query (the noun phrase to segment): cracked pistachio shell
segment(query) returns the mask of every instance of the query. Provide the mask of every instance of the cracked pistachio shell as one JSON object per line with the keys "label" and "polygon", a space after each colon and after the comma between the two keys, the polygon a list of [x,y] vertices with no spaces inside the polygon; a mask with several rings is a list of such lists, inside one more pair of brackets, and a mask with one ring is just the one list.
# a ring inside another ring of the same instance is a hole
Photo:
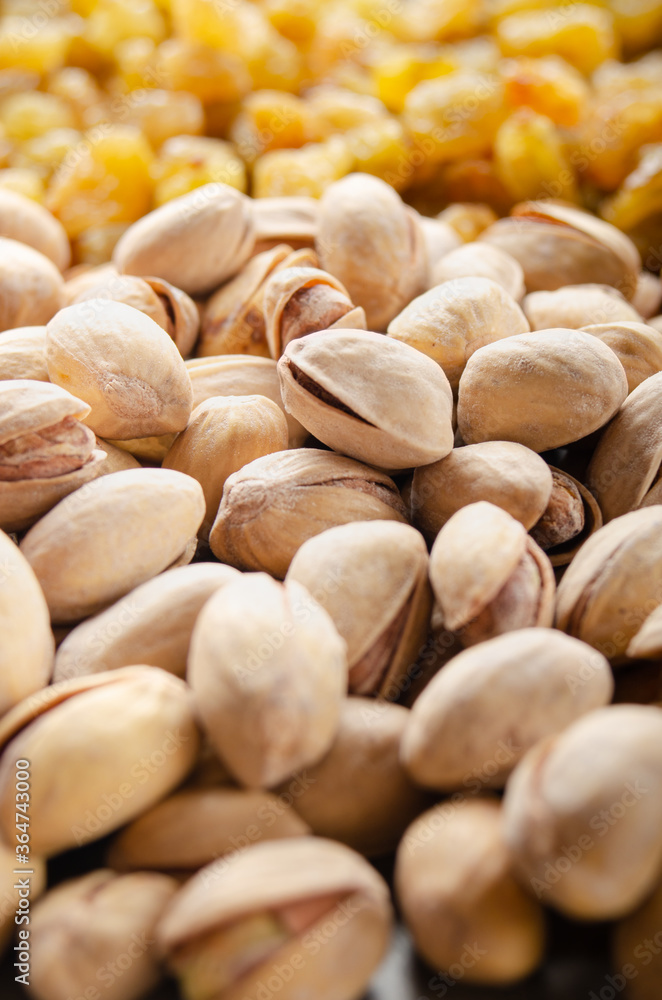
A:
{"label": "cracked pistachio shell", "polygon": [[0,530],[0,633],[2,640],[0,647],[0,716],[30,694],[41,689],[48,683],[53,665],[54,643],[46,601],[32,568],[12,540]]}
{"label": "cracked pistachio shell", "polygon": [[641,908],[624,918],[614,929],[613,950],[615,968],[624,970],[630,965],[636,972],[636,976],[628,978],[627,995],[629,1000],[658,1000],[660,987],[662,980],[662,950],[659,946],[660,934],[662,927],[662,882]]}
{"label": "cracked pistachio shell", "polygon": [[34,248],[50,260],[60,271],[64,271],[70,264],[71,252],[68,236],[62,224],[44,207],[32,199],[14,191],[3,188],[0,192],[0,237],[12,239]]}
{"label": "cracked pistachio shell", "polygon": [[484,277],[462,277],[447,281],[431,289],[412,301],[388,326],[388,336],[411,346],[436,361],[444,371],[455,392],[467,361],[479,348],[496,341],[529,331],[529,325],[517,302],[496,282]]}
{"label": "cracked pistachio shell", "polygon": [[264,570],[281,579],[285,576],[295,553],[306,540],[336,525],[360,521],[387,520],[406,522],[406,509],[394,482],[382,472],[335,453],[316,449],[302,448],[277,453],[255,460],[227,479],[218,513],[210,534],[210,547],[218,559],[245,570]]}
{"label": "cracked pistachio shell", "polygon": [[432,268],[432,286],[459,278],[485,278],[497,282],[517,303],[521,300],[525,291],[523,270],[518,261],[504,250],[486,243],[474,242],[460,245],[440,259]]}
{"label": "cracked pistachio shell", "polygon": [[47,857],[105,836],[142,813],[178,786],[194,765],[200,745],[191,693],[183,681],[155,667],[136,666],[63,682],[29,696],[0,720],[0,833],[6,843],[15,843],[15,761],[26,758],[31,763],[30,852]]}
{"label": "cracked pistachio shell", "polygon": [[636,705],[614,705],[592,711],[559,734],[535,745],[519,764],[508,782],[504,804],[505,835],[520,875],[540,898],[575,919],[608,920],[623,916],[636,907],[652,889],[662,870],[662,709]]}
{"label": "cracked pistachio shell", "polygon": [[200,328],[200,315],[198,307],[192,298],[183,290],[161,278],[147,275],[144,280],[158,297],[166,312],[166,331],[172,339],[183,357],[189,354],[194,348]]}
{"label": "cracked pistachio shell", "polygon": [[659,482],[662,459],[662,371],[645,380],[630,394],[601,437],[591,460],[587,474],[587,482],[601,509],[605,522],[642,506],[657,503],[662,496]]}
{"label": "cracked pistachio shell", "polygon": [[0,334],[0,380],[27,379],[47,382],[49,379],[46,360],[46,326],[27,326],[5,331]]}
{"label": "cracked pistachio shell", "polygon": [[553,479],[552,493],[548,504],[542,516],[530,531],[531,536],[547,555],[555,568],[569,564],[585,541],[603,526],[602,513],[592,493],[579,481],[564,471],[549,466]]}
{"label": "cracked pistachio shell", "polygon": [[359,330],[335,330],[314,333],[291,342],[279,362],[279,375],[284,405],[315,436],[330,447],[355,459],[386,469],[402,469],[434,462],[448,454],[453,447],[452,396],[448,381],[438,365],[408,345],[371,332]]}
{"label": "cracked pistachio shell", "polygon": [[318,230],[320,203],[317,199],[305,196],[280,197],[280,196],[253,199],[253,212],[255,232],[254,254],[264,252],[284,242],[294,249],[314,246]]}
{"label": "cracked pistachio shell", "polygon": [[64,301],[64,281],[58,268],[48,257],[24,243],[0,237],[0,331],[26,326],[46,324],[62,306]]}
{"label": "cracked pistachio shell", "polygon": [[125,597],[97,615],[86,620],[69,632],[57,650],[53,678],[56,682],[74,677],[113,670],[137,663],[159,667],[184,678],[191,633],[199,612],[212,594],[240,576],[234,568],[214,563],[198,563],[169,570],[154,577],[128,593]]}
{"label": "cracked pistachio shell", "polygon": [[[117,835],[110,848],[108,863],[116,870],[158,869],[168,871],[195,871],[219,858],[245,848],[251,843],[307,835],[310,831],[306,823],[284,798],[259,790],[244,790],[228,787],[187,788],[177,792],[144,813]],[[304,776],[301,780],[304,789],[308,779]]]}
{"label": "cracked pistachio shell", "polygon": [[240,355],[219,355],[214,357],[190,359],[186,364],[191,379],[194,408],[207,399],[213,396],[229,396],[262,395],[273,401],[284,413],[288,427],[290,448],[299,448],[308,437],[308,431],[290,414],[285,410],[282,400],[276,362],[272,359]]}
{"label": "cracked pistachio shell", "polygon": [[561,731],[585,713],[610,703],[614,687],[613,676],[607,659],[587,644],[549,628],[525,628],[496,637],[460,653],[438,672],[413,705],[402,743],[401,757],[408,774],[420,785],[444,791],[474,789],[482,786],[500,789],[523,755],[540,740]]}
{"label": "cracked pistachio shell", "polygon": [[552,291],[539,291],[528,294],[523,300],[522,308],[533,331],[556,328],[577,329],[593,324],[603,324],[621,322],[641,322],[642,317],[618,290],[608,285],[590,284],[566,286]]}
{"label": "cracked pistachio shell", "polygon": [[101,436],[117,440],[155,435],[183,430],[191,413],[192,393],[189,376],[178,350],[166,332],[147,316],[131,306],[101,299],[93,299],[62,309],[47,326],[47,361],[50,380],[79,395],[92,408],[86,423]]}
{"label": "cracked pistachio shell", "polygon": [[427,574],[428,556],[423,538],[413,527],[393,521],[373,521],[365,523],[351,523],[332,528],[307,540],[295,554],[285,580],[295,580],[307,588],[319,604],[328,612],[346,643],[349,668],[349,691],[360,694],[376,694],[394,700],[399,696],[402,681],[426,639],[432,600]]}
{"label": "cracked pistachio shell", "polygon": [[606,424],[615,414],[627,396],[628,387],[624,369],[614,351],[596,338],[577,330],[553,329],[515,336],[481,348],[468,361],[460,383],[457,415],[459,431],[465,443],[471,444],[487,440],[509,440],[518,442],[538,452],[550,450],[581,439]]}
{"label": "cracked pistachio shell", "polygon": [[485,500],[505,510],[528,530],[537,522],[544,512],[550,497],[552,488],[552,474],[547,464],[539,455],[522,445],[513,442],[488,441],[453,449],[447,456],[435,463],[415,470],[411,495],[411,507],[414,523],[429,541],[433,541],[440,529],[456,511],[471,503]]}
{"label": "cracked pistachio shell", "polygon": [[[320,763],[305,771],[306,787],[294,800],[294,809],[308,823],[314,834],[344,843],[369,857],[390,853],[395,849],[406,827],[429,803],[428,797],[411,783],[399,761],[399,751],[410,710],[400,706],[352,696],[343,703],[338,732],[330,750]],[[279,791],[286,795],[288,787],[286,783]]]}
{"label": "cracked pistachio shell", "polygon": [[63,500],[30,529],[21,543],[21,550],[33,569],[45,594],[53,623],[76,622],[103,609],[142,583],[168,568],[182,553],[198,529],[204,515],[204,498],[201,486],[190,477],[176,471],[157,469],[135,469],[101,477]]}
{"label": "cracked pistachio shell", "polygon": [[317,1000],[350,1000],[362,994],[388,946],[393,920],[388,888],[383,879],[366,860],[346,846],[321,838],[303,837],[258,844],[236,853],[220,867],[217,862],[201,870],[176,895],[157,928],[157,939],[186,996],[193,1000],[235,1000],[254,995],[274,967],[285,966],[295,971],[291,979],[283,984],[278,996],[283,1000],[313,997]]}
{"label": "cracked pistachio shell", "polygon": [[162,278],[191,295],[197,295],[212,291],[239,271],[251,254],[254,246],[254,227],[251,201],[235,189],[222,183],[210,183],[169,201],[132,224],[120,238],[113,252],[113,261],[120,273]]}
{"label": "cracked pistachio shell", "polygon": [[597,337],[616,353],[625,370],[628,384],[628,392],[631,393],[641,382],[662,370],[662,334],[652,327],[640,322],[599,323],[582,327],[582,331]]}
{"label": "cracked pistachio shell", "polygon": [[662,598],[662,505],[654,505],[619,516],[592,535],[576,555],[560,583],[557,595],[556,622],[558,628],[589,643],[617,663],[624,659],[626,650],[647,616],[657,607]]}
{"label": "cracked pistachio shell", "polygon": [[281,584],[265,574],[251,574],[231,583],[208,599],[194,626],[189,655],[188,676],[206,735],[233,776],[245,787],[271,788],[300,769],[316,763],[330,747],[338,727],[341,703],[347,689],[347,666],[346,645],[326,611],[315,602],[305,588],[293,581]]}
{"label": "cracked pistachio shell", "polygon": [[357,172],[335,182],[327,188],[320,202],[319,230],[316,245],[322,269],[331,273],[342,282],[354,304],[364,309],[369,330],[383,331],[394,317],[416,296],[426,290],[428,279],[428,262],[424,235],[416,213],[405,205],[398,194],[380,178]]}
{"label": "cracked pistachio shell", "polygon": [[430,555],[430,579],[446,628],[452,631],[464,629],[463,642],[468,645],[490,638],[500,633],[531,626],[552,626],[555,585],[552,567],[548,559],[527,533],[523,525],[504,510],[485,500],[460,508],[439,531]]}
{"label": "cracked pistachio shell", "polygon": [[100,994],[99,985],[103,984],[105,1000],[139,1000],[159,982],[163,975],[155,945],[154,930],[158,920],[179,886],[176,880],[164,874],[152,872],[119,875],[109,870],[97,870],[66,882],[49,891],[34,909],[31,919],[31,991],[38,1000],[68,1000],[72,997]]}
{"label": "cracked pistachio shell", "polygon": [[206,512],[199,532],[201,539],[206,540],[217,514],[226,480],[254,459],[287,449],[288,443],[288,429],[283,411],[273,402],[262,395],[213,397],[199,404],[192,413],[188,426],[177,437],[163,460],[163,468],[173,469],[191,476],[201,484],[205,496]]}
{"label": "cracked pistachio shell", "polygon": [[10,847],[0,842],[0,955],[7,948],[16,930],[15,916],[19,909],[20,898],[19,891],[19,880],[23,878],[29,881],[30,898],[31,902],[35,902],[45,889],[47,878],[46,865],[43,860],[34,856],[30,856],[30,865],[25,867],[31,869],[34,874],[22,876],[16,874],[17,864],[17,856],[14,844]]}
{"label": "cracked pistachio shell", "polygon": [[[417,950],[434,969],[448,970],[461,963],[464,981],[496,986],[512,983],[530,974],[542,960],[545,935],[542,908],[515,880],[507,847],[504,841],[502,812],[496,799],[478,798],[471,800],[461,800],[453,806],[443,802],[421,816],[407,829],[397,853],[395,873],[395,892]],[[467,950],[471,951],[472,959],[467,962]]]}
{"label": "cracked pistachio shell", "polygon": [[617,228],[591,214],[569,206],[538,201],[522,203],[514,208],[511,217],[498,220],[481,233],[478,239],[509,252],[522,265],[527,291],[552,290],[568,285],[598,282],[618,287],[629,299],[634,293],[642,261],[633,242]]}

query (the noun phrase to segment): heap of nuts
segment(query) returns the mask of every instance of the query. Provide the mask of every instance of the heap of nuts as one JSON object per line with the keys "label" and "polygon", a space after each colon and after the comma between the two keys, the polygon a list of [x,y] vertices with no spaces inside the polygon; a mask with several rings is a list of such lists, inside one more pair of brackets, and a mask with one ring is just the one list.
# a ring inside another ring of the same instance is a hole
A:
{"label": "heap of nuts", "polygon": [[[67,271],[67,238],[54,217],[16,194],[1,204],[0,253],[0,876],[12,901],[17,843],[31,859],[30,984],[37,1000],[92,996],[101,971],[134,939],[149,941],[102,997],[139,1000],[169,971],[187,1000],[258,1000],[274,990],[287,1000],[357,1000],[388,948],[393,915],[389,888],[370,860],[396,852],[394,895],[419,954],[438,971],[455,968],[470,944],[480,957],[464,973],[465,981],[504,986],[536,970],[545,952],[544,906],[580,920],[615,921],[614,960],[636,971],[627,981],[630,1000],[654,1000],[662,972],[659,949],[647,964],[638,957],[639,941],[660,933],[662,897],[662,337],[658,312],[662,294],[629,238],[602,219],[558,202],[526,202],[458,248],[441,220],[424,219],[379,178],[355,173],[331,185],[318,204],[283,198],[252,201],[233,187],[213,183],[170,201],[126,229],[110,263]],[[44,891],[47,859],[108,836],[104,867]],[[29,771],[28,834],[17,833],[16,767]],[[478,210],[458,204],[455,214],[471,223]]]}

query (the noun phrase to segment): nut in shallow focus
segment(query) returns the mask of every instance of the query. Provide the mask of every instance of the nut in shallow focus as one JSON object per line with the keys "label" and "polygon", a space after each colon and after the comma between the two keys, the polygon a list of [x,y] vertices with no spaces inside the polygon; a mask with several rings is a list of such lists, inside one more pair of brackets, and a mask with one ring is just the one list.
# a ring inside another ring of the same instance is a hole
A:
{"label": "nut in shallow focus", "polygon": [[[177,889],[177,882],[165,874],[145,872],[120,876],[108,870],[98,870],[57,886],[35,907],[31,922],[32,977],[31,988],[38,1000],[66,1000],[70,997],[88,994],[102,983],[107,1000],[139,1000],[162,978],[153,933],[158,919]],[[114,967],[120,974],[110,972]]]}
{"label": "nut in shallow focus", "polygon": [[552,291],[542,291],[532,292],[525,297],[522,307],[532,330],[545,330],[555,328],[578,329],[588,325],[621,322],[641,322],[641,316],[633,306],[629,304],[621,293],[609,285],[591,284],[566,286]]}
{"label": "nut in shallow focus", "polygon": [[38,251],[54,263],[58,270],[63,271],[69,266],[71,255],[69,240],[63,226],[52,214],[36,201],[3,187],[0,191],[0,236],[18,241],[31,247]]}
{"label": "nut in shallow focus", "polygon": [[287,574],[286,580],[296,580],[308,589],[318,603],[328,612],[346,643],[349,668],[349,690],[355,694],[374,695],[397,701],[404,680],[426,638],[432,602],[427,574],[428,558],[426,547],[420,534],[408,525],[392,521],[372,521],[337,526],[311,538],[303,544],[294,557]]}
{"label": "nut in shallow focus", "polygon": [[458,247],[442,257],[432,268],[431,287],[453,279],[482,277],[495,281],[517,302],[521,300],[525,291],[523,270],[518,261],[504,250],[485,242],[472,242]]}
{"label": "nut in shallow focus", "polygon": [[61,273],[52,261],[35,249],[15,240],[0,237],[0,331],[26,326],[46,324],[62,306],[64,301],[64,283]]}
{"label": "nut in shallow focus", "polygon": [[617,355],[625,370],[628,384],[628,392],[631,393],[641,382],[662,370],[662,333],[651,326],[638,322],[619,322],[594,324],[583,327],[583,331],[597,337],[610,347]]}
{"label": "nut in shallow focus", "polygon": [[241,569],[263,570],[283,579],[295,553],[306,540],[333,526],[357,521],[388,520],[407,522],[405,507],[395,484],[388,476],[368,466],[332,452],[306,448],[277,453],[255,460],[227,479],[218,514],[210,534],[210,545],[217,558]]}
{"label": "nut in shallow focus", "polygon": [[46,326],[28,326],[6,331],[0,334],[0,380],[23,379],[42,381],[49,381],[46,359]]}
{"label": "nut in shallow focus", "polygon": [[253,211],[255,231],[255,240],[254,255],[266,251],[279,244],[285,243],[294,248],[313,247],[318,230],[319,200],[301,195],[292,197],[268,197],[258,198],[253,201]]}
{"label": "nut in shallow focus", "polygon": [[564,565],[570,562],[577,550],[587,537],[602,526],[602,514],[592,494],[578,481],[560,470],[550,467],[553,478],[553,487],[549,502],[543,514],[531,530],[531,537],[549,556],[554,566]]}
{"label": "nut in shallow focus", "polygon": [[[274,966],[287,966],[295,973],[281,991],[282,1000],[313,996],[318,1000],[350,1000],[362,994],[388,945],[393,917],[386,882],[365,860],[345,846],[327,840],[309,837],[259,844],[233,856],[219,871],[213,864],[202,870],[177,893],[157,929],[157,938],[187,1000],[231,1000],[254,995]],[[310,947],[322,937],[323,943],[319,948]]]}

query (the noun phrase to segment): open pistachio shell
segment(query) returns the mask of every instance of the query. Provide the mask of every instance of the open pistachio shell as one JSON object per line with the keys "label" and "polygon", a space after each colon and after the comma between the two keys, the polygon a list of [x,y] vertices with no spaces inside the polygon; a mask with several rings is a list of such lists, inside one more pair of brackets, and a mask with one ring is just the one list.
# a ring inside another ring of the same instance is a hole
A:
{"label": "open pistachio shell", "polygon": [[581,327],[583,331],[597,337],[610,347],[617,355],[625,370],[628,383],[628,392],[631,393],[641,382],[662,370],[662,334],[653,327],[640,322],[621,321],[595,324]]}
{"label": "open pistachio shell", "polygon": [[547,507],[530,532],[531,536],[547,555],[555,568],[569,564],[585,541],[603,526],[602,513],[594,496],[581,482],[562,470],[549,466],[553,479],[552,493]]}
{"label": "open pistachio shell", "polygon": [[148,316],[168,333],[168,317],[165,307],[157,294],[143,278],[131,275],[123,275],[111,272],[104,274],[97,285],[91,284],[73,298],[71,304],[78,304],[94,299],[100,299],[107,302],[121,302],[134,308]]}

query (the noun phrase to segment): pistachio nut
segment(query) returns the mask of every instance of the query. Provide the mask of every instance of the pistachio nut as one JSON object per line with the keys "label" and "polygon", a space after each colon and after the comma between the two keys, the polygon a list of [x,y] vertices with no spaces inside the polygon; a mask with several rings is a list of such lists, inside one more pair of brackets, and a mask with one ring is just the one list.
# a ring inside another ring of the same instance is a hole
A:
{"label": "pistachio nut", "polygon": [[662,872],[662,711],[655,707],[635,705],[613,705],[590,712],[557,735],[539,743],[529,751],[509,778],[504,803],[504,832],[519,872],[540,899],[576,919],[608,920],[624,916],[645,899]]}
{"label": "pistachio nut", "polygon": [[531,292],[523,300],[522,307],[532,330],[546,330],[554,328],[579,329],[588,325],[624,322],[641,322],[642,317],[618,290],[608,285],[591,284],[560,287],[556,290]]}
{"label": "pistachio nut", "polygon": [[199,743],[191,693],[183,681],[155,667],[136,666],[55,684],[26,698],[0,721],[0,834],[7,844],[16,844],[16,761],[30,761],[30,853],[47,857],[105,836],[142,813],[178,786],[194,765]]}
{"label": "pistachio nut", "polygon": [[113,252],[113,261],[120,273],[160,277],[191,295],[209,293],[238,272],[251,255],[254,244],[254,226],[251,201],[234,188],[222,183],[209,183],[167,202],[132,224],[120,238]]}
{"label": "pistachio nut", "polygon": [[102,466],[102,472],[98,473],[106,475],[115,472],[133,469],[141,468],[140,463],[129,452],[122,448],[114,445],[108,441],[100,438],[97,435],[96,440],[97,449],[105,454],[106,458]]}
{"label": "pistachio nut", "polygon": [[423,231],[416,214],[404,204],[397,193],[382,180],[370,175],[358,173],[350,175],[331,184],[324,193],[320,203],[319,229],[316,242],[321,267],[339,279],[347,290],[351,301],[364,309],[368,328],[377,331],[384,331],[389,323],[414,297],[424,291],[428,282],[428,261]]}
{"label": "pistachio nut", "polygon": [[200,313],[197,304],[186,292],[162,278],[153,276],[147,276],[143,279],[157,296],[166,312],[166,331],[174,342],[181,355],[185,358],[194,349],[200,328]]}
{"label": "pistachio nut", "polygon": [[658,372],[643,381],[629,396],[602,435],[591,460],[587,474],[587,483],[596,498],[606,522],[641,506],[658,503],[662,497],[662,487],[659,483],[662,460],[662,416],[660,409],[662,402],[662,372]]}
{"label": "pistachio nut", "polygon": [[7,238],[26,244],[38,251],[54,263],[58,270],[63,271],[68,267],[71,259],[71,250],[66,231],[60,221],[39,203],[34,200],[8,188],[1,188],[0,193],[0,237]]}
{"label": "pistachio nut", "polygon": [[[503,837],[501,809],[497,801],[487,798],[461,799],[456,804],[442,803],[420,816],[407,830],[397,853],[395,875],[396,894],[417,950],[430,965],[439,970],[448,970],[461,963],[464,981],[493,985],[503,985],[522,979],[534,970],[542,960],[545,934],[541,907],[516,882],[511,871],[511,860]],[[469,945],[474,947],[474,960],[461,962]]]}
{"label": "pistachio nut", "polygon": [[131,591],[123,598],[99,614],[86,620],[69,632],[57,649],[53,678],[56,682],[74,677],[116,669],[137,663],[159,667],[184,678],[191,633],[199,612],[212,594],[240,575],[232,567],[210,563],[199,563],[177,568],[156,576]]}
{"label": "pistachio nut", "polygon": [[595,324],[582,327],[583,331],[597,337],[610,347],[617,355],[625,370],[628,383],[628,392],[632,392],[641,382],[662,370],[662,334],[653,327],[640,322],[616,322]]}
{"label": "pistachio nut", "polygon": [[596,338],[577,330],[553,329],[515,336],[483,347],[469,358],[459,388],[457,419],[462,439],[468,444],[489,440],[509,440],[518,442],[538,452],[550,450],[580,439],[600,428],[611,419],[627,396],[627,381],[624,369],[614,351]]}
{"label": "pistachio nut", "polygon": [[314,333],[290,342],[279,362],[279,375],[284,405],[311,433],[328,446],[353,458],[386,469],[400,469],[434,462],[448,454],[453,447],[452,396],[448,381],[438,365],[408,345],[372,332],[357,330],[336,330]]}
{"label": "pistachio nut", "polygon": [[[389,853],[395,849],[406,827],[428,805],[428,797],[411,783],[399,761],[399,749],[410,711],[401,706],[351,696],[343,702],[338,732],[330,750],[318,765],[306,769],[300,780],[304,790],[294,799],[293,809],[310,825],[314,834],[344,843],[363,854],[372,857]],[[279,789],[281,795],[288,795],[288,784]]]}
{"label": "pistachio nut", "polygon": [[578,208],[551,202],[536,201],[521,203],[514,208],[510,217],[498,220],[482,232],[478,238],[510,253],[522,265],[527,291],[552,290],[568,285],[599,282],[616,287],[629,299],[633,296],[642,261],[633,242],[616,227]]}
{"label": "pistachio nut", "polygon": [[431,273],[431,286],[437,285],[459,278],[486,278],[498,283],[517,303],[523,298],[525,290],[523,270],[519,262],[511,255],[504,250],[488,243],[473,242],[460,245],[443,256],[434,266]]}
{"label": "pistachio nut", "polygon": [[292,196],[290,197],[265,197],[254,199],[253,210],[255,237],[254,255],[263,252],[284,243],[295,249],[314,246],[318,230],[319,210],[320,204],[317,199],[305,196]]}
{"label": "pistachio nut", "polygon": [[548,558],[527,533],[523,525],[504,510],[484,500],[460,508],[439,531],[430,555],[430,579],[446,628],[459,633],[463,645],[470,646],[503,633],[532,626],[551,626],[553,621],[555,585],[553,570]]}
{"label": "pistachio nut", "polygon": [[137,438],[115,439],[107,441],[110,445],[118,450],[124,451],[127,455],[137,460],[137,464],[144,462],[160,465],[165,458],[177,435],[172,433],[155,436],[150,436]]}
{"label": "pistachio nut", "polygon": [[275,403],[263,396],[240,396],[212,397],[199,404],[192,413],[188,426],[177,437],[163,460],[163,468],[173,469],[191,476],[201,484],[205,496],[206,512],[198,534],[205,542],[217,514],[226,480],[254,459],[287,449],[288,445],[288,427],[283,412]]}
{"label": "pistachio nut", "polygon": [[80,395],[92,409],[86,423],[100,436],[117,439],[157,435],[185,429],[191,411],[192,393],[189,376],[179,352],[167,333],[145,314],[124,303],[93,299],[63,308],[47,326],[47,363],[50,380]]}
{"label": "pistachio nut", "polygon": [[353,523],[336,526],[307,540],[296,553],[287,573],[286,581],[294,580],[305,586],[315,599],[329,614],[347,645],[350,693],[374,694],[397,701],[404,680],[426,638],[432,601],[427,572],[428,556],[423,537],[409,525],[378,520],[365,523]]}
{"label": "pistachio nut", "polygon": [[98,993],[102,983],[106,1000],[141,1000],[163,976],[153,936],[156,923],[178,888],[176,880],[164,874],[152,872],[119,875],[109,870],[97,870],[59,885],[50,891],[35,907],[31,920],[32,992],[40,1000],[61,1000]]}
{"label": "pistachio nut", "polygon": [[277,453],[255,460],[227,479],[217,517],[210,533],[210,546],[217,558],[241,569],[264,570],[279,578],[284,577],[295,553],[306,540],[333,526],[357,521],[388,520],[407,522],[406,509],[394,482],[383,473],[335,453],[316,449],[302,448]]}
{"label": "pistachio nut", "polygon": [[204,515],[204,498],[202,488],[194,479],[179,472],[159,469],[134,469],[103,476],[62,500],[27,532],[21,543],[21,550],[33,569],[45,595],[54,623],[76,622],[103,609],[139,585],[167,568],[182,554],[188,542],[196,533]]}
{"label": "pistachio nut", "polygon": [[111,282],[113,278],[120,274],[114,264],[108,262],[103,264],[92,266],[88,264],[79,264],[67,270],[64,288],[64,306],[72,304],[79,295],[83,294],[92,288],[105,285]]}
{"label": "pistachio nut", "polygon": [[588,539],[574,558],[560,583],[557,595],[556,618],[557,627],[589,643],[617,664],[624,660],[627,649],[646,618],[662,601],[662,505],[654,505],[619,516],[600,529]]}
{"label": "pistachio nut", "polygon": [[646,617],[641,627],[630,643],[627,649],[627,656],[634,659],[662,659],[662,604],[660,604]]}
{"label": "pistachio nut", "polygon": [[3,639],[0,648],[0,716],[30,694],[47,686],[53,666],[54,644],[47,605],[37,579],[31,567],[16,545],[4,532],[0,531],[0,633]]}
{"label": "pistachio nut", "polygon": [[49,381],[46,359],[46,326],[30,326],[5,331],[0,334],[0,380],[25,379],[43,381]]}
{"label": "pistachio nut", "polygon": [[281,584],[265,574],[250,574],[232,582],[211,596],[200,613],[192,633],[187,674],[206,735],[231,774],[245,787],[269,789],[302,768],[316,763],[330,747],[338,727],[341,703],[347,689],[347,647],[327,613],[296,580]]}
{"label": "pistachio nut", "polygon": [[[17,928],[16,916],[20,911],[20,900],[25,897],[25,888],[20,885],[16,870],[17,866],[15,845],[8,847],[0,841],[0,955],[7,948]],[[36,901],[43,892],[46,885],[46,864],[41,858],[31,857],[29,868],[26,864],[26,869],[32,873],[21,876],[23,883],[28,882],[30,902]]]}
{"label": "pistachio nut", "polygon": [[361,995],[387,948],[393,919],[387,884],[367,861],[344,845],[320,838],[291,838],[255,845],[233,855],[222,867],[215,863],[201,870],[175,896],[157,928],[157,938],[187,1000],[232,1000],[256,996],[264,979],[281,967],[293,971],[292,977],[283,983],[279,996],[284,1000],[313,996],[318,1000],[350,1000]]}
{"label": "pistachio nut", "polygon": [[[230,787],[188,788],[176,792],[141,815],[117,835],[110,848],[108,862],[115,870],[155,869],[169,871],[195,871],[217,859],[258,842],[307,835],[310,831],[306,823],[288,803],[287,798],[259,790],[241,790]],[[307,789],[307,771],[302,787]]]}
{"label": "pistachio nut", "polygon": [[429,356],[442,367],[455,393],[466,364],[475,351],[487,344],[529,331],[529,325],[520,307],[501,285],[490,279],[481,277],[459,277],[436,286],[414,300],[388,325],[388,337],[401,341]]}
{"label": "pistachio nut", "polygon": [[266,325],[266,336],[271,356],[278,359],[291,341],[313,332],[340,327],[366,329],[366,319],[364,310],[353,306],[347,291],[339,280],[319,269],[303,267],[288,267],[273,274],[266,283],[264,294],[264,313]]}
{"label": "pistachio nut", "polygon": [[662,303],[662,283],[659,277],[647,271],[642,270],[637,277],[634,295],[632,299],[632,305],[645,320],[658,314]]}
{"label": "pistachio nut", "polygon": [[48,257],[24,243],[0,237],[0,331],[26,326],[46,324],[57,312],[63,304],[64,281],[58,268]]}
{"label": "pistachio nut", "polygon": [[553,482],[552,491],[547,507],[530,532],[532,538],[549,557],[553,566],[564,566],[570,562],[586,539],[601,527],[603,523],[602,513],[593,495],[583,484],[567,473],[550,466]]}
{"label": "pistachio nut", "polygon": [[432,269],[448,254],[454,251],[462,245],[462,240],[452,226],[440,219],[432,218],[418,214],[418,223],[422,230],[428,265],[428,283],[437,283],[432,281]]}
{"label": "pistachio nut", "polygon": [[625,917],[614,929],[613,950],[615,968],[622,970],[621,974],[627,983],[627,1000],[658,1000],[660,983],[662,979],[662,882],[639,910]]}
{"label": "pistachio nut", "polygon": [[413,706],[402,740],[401,759],[410,777],[420,785],[444,791],[503,787],[507,777],[525,753],[540,740],[559,732],[585,713],[610,703],[614,687],[613,676],[607,659],[587,644],[548,628],[524,628],[492,639],[459,653],[433,678]]}
{"label": "pistachio nut", "polygon": [[282,400],[276,362],[272,359],[242,355],[225,355],[205,358],[191,359],[185,363],[191,379],[194,407],[212,396],[255,395],[265,396],[281,408],[285,415],[289,433],[289,448],[300,448],[309,436],[307,430],[290,414],[285,410]]}
{"label": "pistachio nut", "polygon": [[419,528],[428,541],[433,542],[440,529],[456,511],[471,503],[485,500],[505,510],[529,530],[543,514],[551,496],[552,475],[547,464],[538,454],[515,442],[486,441],[477,444],[456,448],[440,461],[415,470],[411,493],[411,507],[413,523]]}

